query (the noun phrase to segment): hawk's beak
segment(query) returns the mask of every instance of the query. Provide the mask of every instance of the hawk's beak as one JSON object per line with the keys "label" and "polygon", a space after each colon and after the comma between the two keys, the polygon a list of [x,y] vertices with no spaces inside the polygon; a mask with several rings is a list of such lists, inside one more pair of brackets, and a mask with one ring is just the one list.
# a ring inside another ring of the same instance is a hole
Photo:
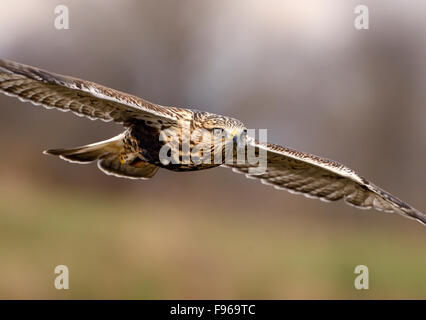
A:
{"label": "hawk's beak", "polygon": [[239,137],[235,132],[234,134],[235,131],[235,129],[233,133],[233,137],[232,140],[233,138],[233,143],[236,144],[238,143],[238,137]]}
{"label": "hawk's beak", "polygon": [[222,142],[230,143],[228,142],[233,141],[233,143],[237,143],[238,141],[239,135],[238,130],[234,129],[233,128],[232,133],[231,131],[229,135],[229,133],[222,138]]}

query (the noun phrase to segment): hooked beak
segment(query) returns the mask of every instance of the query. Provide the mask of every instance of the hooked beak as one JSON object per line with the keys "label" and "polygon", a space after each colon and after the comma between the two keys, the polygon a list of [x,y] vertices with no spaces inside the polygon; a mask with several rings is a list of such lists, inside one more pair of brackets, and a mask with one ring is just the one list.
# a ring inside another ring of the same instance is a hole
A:
{"label": "hooked beak", "polygon": [[234,144],[236,144],[238,140],[237,130],[235,129],[233,129],[232,134],[232,139]]}

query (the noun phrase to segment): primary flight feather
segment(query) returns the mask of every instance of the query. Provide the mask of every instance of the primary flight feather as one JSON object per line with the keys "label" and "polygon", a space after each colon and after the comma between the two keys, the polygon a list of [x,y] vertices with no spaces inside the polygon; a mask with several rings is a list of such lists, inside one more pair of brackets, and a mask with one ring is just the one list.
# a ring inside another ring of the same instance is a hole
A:
{"label": "primary flight feather", "polygon": [[[80,163],[87,163],[97,160],[99,168],[107,174],[134,179],[149,179],[161,168],[177,171],[189,171],[206,169],[222,165],[272,186],[326,201],[335,201],[341,199],[354,206],[365,209],[372,208],[379,210],[398,213],[426,224],[426,215],[371,183],[350,169],[336,162],[309,154],[296,151],[273,144],[261,143],[247,136],[247,130],[241,122],[232,118],[184,108],[167,107],[152,103],[138,97],[91,82],[42,70],[38,68],[0,59],[0,90],[7,95],[20,98],[20,100],[49,108],[54,108],[90,118],[121,123],[126,129],[123,133],[108,140],[76,148],[48,150],[44,153],[60,156],[64,160]],[[191,147],[195,146],[197,142],[191,132],[201,129],[208,132],[220,129],[226,132],[231,138],[231,144],[243,139],[258,152],[265,151],[267,159],[266,170],[260,174],[249,171],[254,166],[248,162],[234,161],[230,163],[205,162],[201,163],[193,160],[164,163],[160,157],[162,147],[170,140],[161,139],[162,133],[167,132],[178,141],[176,148],[179,160],[183,160],[182,145],[186,136],[181,123],[187,123],[189,131],[186,135]]]}

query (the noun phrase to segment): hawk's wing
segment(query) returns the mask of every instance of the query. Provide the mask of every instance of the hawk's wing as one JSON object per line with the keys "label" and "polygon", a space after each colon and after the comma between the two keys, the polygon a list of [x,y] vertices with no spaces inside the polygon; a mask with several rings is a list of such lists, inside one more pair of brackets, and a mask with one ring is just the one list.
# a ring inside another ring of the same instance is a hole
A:
{"label": "hawk's wing", "polygon": [[267,168],[265,174],[249,174],[249,163],[226,165],[233,168],[234,172],[245,173],[248,178],[260,179],[265,184],[271,185],[278,189],[285,189],[293,193],[301,193],[308,197],[317,198],[326,201],[335,201],[343,198],[347,203],[363,209],[375,208],[382,211],[398,213],[426,224],[426,215],[422,213],[366,180],[350,169],[336,162],[313,155],[300,152],[272,144],[263,144],[250,139],[253,146],[267,151]]}
{"label": "hawk's wing", "polygon": [[113,121],[126,124],[135,120],[157,121],[161,119],[160,123],[174,123],[180,119],[186,119],[190,118],[190,112],[184,109],[172,107],[166,107],[151,103],[135,96],[112,89],[92,82],[53,73],[29,66],[6,60],[0,59],[0,90],[8,95],[17,97],[24,101],[28,101],[36,105],[41,105],[47,108],[56,108],[62,111],[71,111],[80,116],[85,116],[91,119],[100,119],[106,121]]}

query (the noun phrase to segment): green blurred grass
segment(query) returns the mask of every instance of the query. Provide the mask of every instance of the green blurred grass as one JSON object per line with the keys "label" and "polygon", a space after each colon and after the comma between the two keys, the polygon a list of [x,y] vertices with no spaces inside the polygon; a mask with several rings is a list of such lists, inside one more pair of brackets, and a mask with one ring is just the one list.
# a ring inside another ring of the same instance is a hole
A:
{"label": "green blurred grass", "polygon": [[[358,228],[350,228],[313,221],[287,220],[257,212],[229,216],[206,211],[199,205],[179,205],[163,200],[131,195],[91,194],[70,190],[21,184],[3,184],[0,189],[0,298],[70,299],[121,298],[143,299],[196,298],[255,298],[260,299],[309,298],[365,298],[426,298],[426,273],[425,236],[421,233],[398,232],[398,228],[390,226]],[[359,264],[368,265],[370,272],[370,291],[354,290],[354,267]],[[70,290],[60,292],[54,288],[54,266],[66,264],[70,270]],[[413,230],[418,230],[414,222]]]}

